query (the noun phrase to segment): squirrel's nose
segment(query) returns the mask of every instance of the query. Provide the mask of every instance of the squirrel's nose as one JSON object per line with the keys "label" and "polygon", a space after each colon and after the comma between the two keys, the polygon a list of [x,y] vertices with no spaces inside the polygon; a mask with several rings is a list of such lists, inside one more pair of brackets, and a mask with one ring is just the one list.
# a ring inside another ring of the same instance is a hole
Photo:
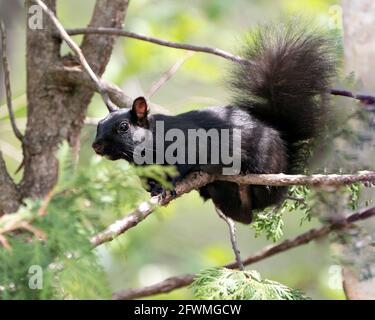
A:
{"label": "squirrel's nose", "polygon": [[102,143],[95,141],[92,145],[92,147],[97,154],[102,155],[104,150],[104,145]]}

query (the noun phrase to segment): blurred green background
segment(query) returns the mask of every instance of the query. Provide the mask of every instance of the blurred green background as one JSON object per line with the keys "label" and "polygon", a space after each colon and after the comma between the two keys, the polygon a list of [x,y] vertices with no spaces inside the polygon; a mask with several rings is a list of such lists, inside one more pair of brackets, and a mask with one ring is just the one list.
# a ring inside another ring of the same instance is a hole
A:
{"label": "blurred green background", "polygon": [[[192,192],[154,214],[140,225],[114,241],[111,246],[103,246],[97,249],[113,290],[117,290],[148,285],[180,273],[193,273],[208,267],[221,265],[234,260],[226,225],[217,216],[210,202],[203,203],[196,192]],[[268,0],[132,0],[129,6],[124,25],[125,29],[169,40],[216,47],[235,53],[244,34],[255,24],[277,18],[282,14],[300,14],[310,17],[322,24],[329,25],[333,7],[340,1],[310,0],[305,1],[291,0],[272,1]],[[344,297],[338,278],[340,273],[336,266],[337,262],[332,256],[328,239],[301,247],[265,260],[250,267],[259,271],[263,277],[281,282],[291,287],[300,289],[313,299],[339,299]],[[195,53],[179,70],[175,76],[153,96],[152,102],[163,106],[173,113],[179,113],[194,108],[225,104],[228,99],[224,83],[229,64],[225,59],[202,53]],[[159,46],[127,38],[119,38],[104,78],[122,87],[127,94],[134,97],[144,94],[163,72],[185,55],[184,51]],[[25,126],[26,119],[25,74],[25,15],[22,1],[2,0],[0,10],[8,28],[12,86],[17,122],[22,130]],[[4,96],[1,91],[0,101],[0,146],[10,171],[14,172],[22,160],[22,152],[19,144],[12,134],[7,115]],[[84,27],[89,20],[95,0],[65,0],[58,2],[57,14],[66,28]],[[238,240],[243,257],[271,243],[263,237],[255,238],[253,230],[247,226],[238,225]],[[300,225],[301,215],[293,212],[286,215],[284,240],[320,224],[315,219]],[[80,155],[80,165],[84,166],[94,155],[90,147],[96,128],[88,127],[82,131],[82,149]],[[89,108],[89,117],[103,117],[107,111],[97,94]],[[182,289],[158,297],[167,299],[192,298],[190,289]],[[63,53],[69,52],[65,46]],[[80,37],[74,37],[78,43]],[[16,180],[21,179],[18,173]]]}

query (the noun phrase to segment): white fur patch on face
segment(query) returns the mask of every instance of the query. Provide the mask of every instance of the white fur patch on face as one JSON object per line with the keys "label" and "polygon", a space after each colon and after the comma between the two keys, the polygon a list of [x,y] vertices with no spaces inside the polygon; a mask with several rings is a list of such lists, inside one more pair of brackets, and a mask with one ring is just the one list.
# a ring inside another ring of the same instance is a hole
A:
{"label": "white fur patch on face", "polygon": [[145,141],[147,134],[148,130],[144,128],[140,127],[137,127],[133,134],[133,138],[132,138],[135,143],[141,143]]}

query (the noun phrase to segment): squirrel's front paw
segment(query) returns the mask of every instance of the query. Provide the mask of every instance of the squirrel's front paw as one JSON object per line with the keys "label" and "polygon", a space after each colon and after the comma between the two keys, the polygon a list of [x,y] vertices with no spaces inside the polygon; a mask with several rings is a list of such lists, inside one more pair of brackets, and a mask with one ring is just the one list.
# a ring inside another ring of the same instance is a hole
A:
{"label": "squirrel's front paw", "polygon": [[164,188],[158,183],[154,181],[149,181],[149,191],[152,197],[163,193],[164,192]]}
{"label": "squirrel's front paw", "polygon": [[[165,189],[162,185],[155,181],[156,180],[149,179],[148,181],[149,191],[152,197],[160,195],[164,199],[168,195],[172,196],[173,198],[177,196],[175,189],[169,190]],[[176,184],[172,182],[174,186]]]}
{"label": "squirrel's front paw", "polygon": [[151,192],[151,196],[156,196],[161,195],[162,199],[165,199],[168,195],[174,198],[177,196],[175,189],[169,190],[162,188],[164,187],[159,186],[158,188],[154,188]]}

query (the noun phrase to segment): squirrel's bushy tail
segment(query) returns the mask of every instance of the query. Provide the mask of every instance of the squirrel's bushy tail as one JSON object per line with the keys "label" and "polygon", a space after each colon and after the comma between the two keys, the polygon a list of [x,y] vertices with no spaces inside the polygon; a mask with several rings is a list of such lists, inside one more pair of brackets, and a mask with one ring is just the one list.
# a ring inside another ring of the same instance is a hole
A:
{"label": "squirrel's bushy tail", "polygon": [[324,124],[324,120],[326,112],[325,99],[332,78],[335,74],[335,47],[333,39],[316,30],[310,30],[291,24],[260,27],[253,33],[248,38],[242,54],[248,62],[239,64],[234,67],[230,83],[234,93],[234,99],[233,104],[247,110],[250,114],[280,131],[284,140],[289,144],[315,137]]}

